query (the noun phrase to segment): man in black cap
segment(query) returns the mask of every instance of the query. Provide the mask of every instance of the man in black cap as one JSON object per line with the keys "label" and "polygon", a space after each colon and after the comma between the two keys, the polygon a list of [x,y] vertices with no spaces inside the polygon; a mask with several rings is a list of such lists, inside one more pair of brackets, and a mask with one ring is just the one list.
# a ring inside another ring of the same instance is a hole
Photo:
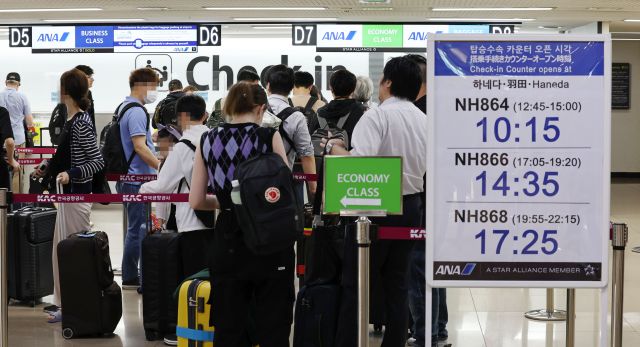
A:
{"label": "man in black cap", "polygon": [[[27,128],[33,131],[34,125],[33,118],[29,102],[27,96],[17,91],[21,85],[21,76],[16,72],[10,72],[6,78],[6,89],[0,93],[0,107],[6,108],[10,116],[15,145],[17,147],[24,147],[26,142],[26,134],[25,123]],[[14,174],[12,185],[12,191],[20,193],[22,173]]]}
{"label": "man in black cap", "polygon": [[180,80],[174,79],[168,83],[169,93],[166,98],[159,102],[154,113],[152,124],[154,128],[158,129],[158,125],[166,126],[170,124],[177,125],[177,117],[175,107],[178,99],[185,95],[183,91],[183,86]]}

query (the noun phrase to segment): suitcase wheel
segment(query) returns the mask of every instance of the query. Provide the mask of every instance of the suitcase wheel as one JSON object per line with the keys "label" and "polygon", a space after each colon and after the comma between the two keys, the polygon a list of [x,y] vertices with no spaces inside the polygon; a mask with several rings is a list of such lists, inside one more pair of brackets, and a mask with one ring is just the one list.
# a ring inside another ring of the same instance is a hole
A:
{"label": "suitcase wheel", "polygon": [[72,329],[70,328],[64,328],[62,332],[62,336],[66,339],[71,339],[73,337],[74,333]]}
{"label": "suitcase wheel", "polygon": [[379,324],[374,324],[374,335],[378,336],[382,335],[383,327],[383,325]]}

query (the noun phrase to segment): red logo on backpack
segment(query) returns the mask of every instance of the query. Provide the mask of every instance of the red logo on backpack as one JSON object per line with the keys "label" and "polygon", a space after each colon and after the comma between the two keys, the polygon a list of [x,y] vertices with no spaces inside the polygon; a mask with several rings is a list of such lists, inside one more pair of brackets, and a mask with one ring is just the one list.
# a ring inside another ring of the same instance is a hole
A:
{"label": "red logo on backpack", "polygon": [[265,199],[270,203],[275,203],[279,201],[281,196],[280,191],[278,188],[274,187],[269,187],[265,192]]}

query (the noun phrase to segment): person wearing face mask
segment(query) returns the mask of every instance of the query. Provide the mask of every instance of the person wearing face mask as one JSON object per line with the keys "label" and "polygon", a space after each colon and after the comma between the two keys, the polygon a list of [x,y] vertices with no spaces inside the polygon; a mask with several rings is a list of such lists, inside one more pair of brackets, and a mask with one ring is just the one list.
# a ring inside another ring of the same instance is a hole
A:
{"label": "person wearing face mask", "polygon": [[[265,347],[276,347],[289,346],[290,331],[293,318],[294,288],[294,254],[293,245],[275,253],[266,255],[257,255],[251,252],[246,245],[235,214],[232,210],[232,180],[239,165],[261,153],[273,152],[280,156],[286,164],[287,158],[281,135],[274,129],[260,126],[268,101],[266,93],[260,86],[241,81],[230,88],[223,111],[229,117],[229,121],[204,133],[196,148],[189,200],[192,209],[207,210],[221,209],[212,235],[211,250],[209,254],[211,285],[212,290],[210,298],[211,309],[210,324],[215,327],[215,347],[227,347],[246,346],[247,318],[250,311],[254,311],[255,325],[255,339],[253,344]],[[207,188],[210,184],[216,196],[207,196]]]}
{"label": "person wearing face mask", "polygon": [[[132,158],[128,170],[128,174],[155,174],[160,163],[155,154],[151,135],[149,115],[144,108],[144,104],[153,104],[157,99],[158,95],[157,88],[159,81],[158,76],[154,70],[147,68],[142,68],[132,72],[129,78],[129,82],[131,93],[117,109],[125,108],[129,103],[136,103],[143,107],[130,107],[123,115],[120,121],[120,132],[125,158]],[[141,280],[138,267],[142,240],[146,235],[148,212],[147,204],[141,203],[125,203],[127,215],[128,227],[126,236],[122,264],[122,289],[139,289]],[[121,194],[138,194],[142,183],[136,182],[118,182],[116,186],[117,192]]]}

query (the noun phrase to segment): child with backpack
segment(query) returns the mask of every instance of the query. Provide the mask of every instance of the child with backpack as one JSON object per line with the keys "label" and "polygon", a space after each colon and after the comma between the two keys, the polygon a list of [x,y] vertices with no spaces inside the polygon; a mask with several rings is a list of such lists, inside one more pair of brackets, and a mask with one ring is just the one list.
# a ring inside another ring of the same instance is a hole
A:
{"label": "child with backpack", "polygon": [[[289,346],[289,338],[293,315],[294,291],[294,254],[293,245],[298,231],[291,223],[297,220],[295,195],[282,139],[276,130],[259,126],[268,103],[266,92],[259,86],[241,82],[231,88],[225,102],[224,113],[230,116],[230,121],[203,134],[197,147],[189,201],[193,209],[220,209],[209,254],[211,287],[211,325],[215,327],[215,343],[217,347],[234,347],[242,345],[246,332],[246,321],[251,306],[255,304],[256,342],[262,347],[276,347]],[[270,177],[269,187],[247,192],[256,183],[264,183],[259,174],[251,178],[251,172],[261,174],[265,171],[278,173]],[[256,231],[263,232],[261,240],[280,240],[265,244],[258,241],[254,236]],[[212,185],[215,196],[207,196],[207,185]],[[247,217],[239,218],[244,213]]]}

